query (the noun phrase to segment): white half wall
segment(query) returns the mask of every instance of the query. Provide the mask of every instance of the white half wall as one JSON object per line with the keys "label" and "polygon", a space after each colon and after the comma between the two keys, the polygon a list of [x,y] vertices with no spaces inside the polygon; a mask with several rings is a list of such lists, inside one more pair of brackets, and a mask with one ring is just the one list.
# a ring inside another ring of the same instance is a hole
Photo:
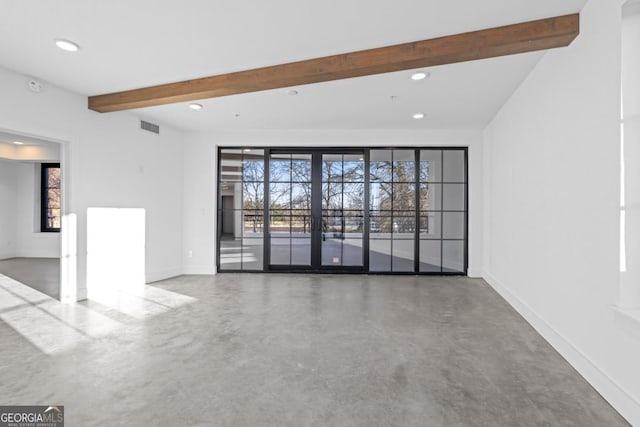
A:
{"label": "white half wall", "polygon": [[182,159],[183,133],[162,124],[159,135],[140,130],[139,119],[133,112],[100,114],[87,109],[87,98],[45,83],[41,94],[28,91],[26,76],[0,68],[0,130],[62,143],[63,193],[64,210],[67,215],[75,215],[76,230],[66,230],[77,245],[77,286],[71,289],[76,295],[63,295],[63,298],[83,299],[86,295],[87,208],[94,207],[144,208],[146,212],[146,282],[182,274],[182,217],[183,163]]}
{"label": "white half wall", "polygon": [[[569,47],[549,51],[508,101],[485,131],[484,146],[485,204],[484,277],[502,295],[633,425],[640,425],[640,335],[629,330],[611,308],[618,299],[619,249],[620,139],[620,45],[621,1],[590,0],[581,12],[581,34]],[[640,322],[634,328],[640,332]]]}
{"label": "white half wall", "polygon": [[216,200],[217,146],[294,147],[397,147],[462,146],[469,148],[469,276],[480,277],[482,269],[482,234],[483,216],[482,132],[471,130],[436,130],[426,131],[370,130],[293,131],[237,131],[191,134],[185,147],[184,202],[185,209],[184,224],[184,272],[188,274],[215,274]]}

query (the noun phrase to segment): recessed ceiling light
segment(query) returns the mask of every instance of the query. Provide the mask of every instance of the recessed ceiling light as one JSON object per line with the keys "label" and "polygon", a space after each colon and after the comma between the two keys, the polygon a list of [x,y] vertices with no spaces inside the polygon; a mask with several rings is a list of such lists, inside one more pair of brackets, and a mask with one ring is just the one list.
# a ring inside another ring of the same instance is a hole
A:
{"label": "recessed ceiling light", "polygon": [[412,73],[411,78],[412,80],[416,81],[424,79],[429,76],[429,73],[422,72],[418,72],[413,74]]}
{"label": "recessed ceiling light", "polygon": [[294,96],[298,94],[298,91],[292,89],[287,92],[289,96]]}
{"label": "recessed ceiling light", "polygon": [[423,119],[425,116],[425,114],[423,113],[416,113],[411,116],[415,119]]}
{"label": "recessed ceiling light", "polygon": [[76,52],[80,49],[79,45],[71,41],[63,39],[56,39],[55,42],[56,46],[63,50],[71,52]]}
{"label": "recessed ceiling light", "polygon": [[204,107],[200,104],[196,103],[190,103],[188,107],[193,110],[202,110],[203,108]]}
{"label": "recessed ceiling light", "polygon": [[24,145],[24,143],[20,141],[14,141],[13,144],[18,145]]}
{"label": "recessed ceiling light", "polygon": [[249,152],[251,152],[251,149],[248,148],[241,150],[246,153]]}

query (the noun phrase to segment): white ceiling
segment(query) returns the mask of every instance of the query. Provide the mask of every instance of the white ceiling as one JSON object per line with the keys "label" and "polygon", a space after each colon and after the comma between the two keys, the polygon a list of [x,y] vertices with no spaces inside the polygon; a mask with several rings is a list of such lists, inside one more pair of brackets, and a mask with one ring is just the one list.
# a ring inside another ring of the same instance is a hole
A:
{"label": "white ceiling", "polygon": [[0,131],[0,144],[4,144],[13,146],[16,141],[22,143],[21,146],[35,146],[46,147],[50,148],[59,149],[59,144],[57,143],[41,139],[34,137],[23,135],[19,135],[11,133]]}
{"label": "white ceiling", "polygon": [[[60,157],[60,144],[24,135],[18,135],[0,131],[0,161],[5,162],[17,161],[27,163],[46,161],[59,161]],[[16,141],[23,143],[19,145],[14,144]]]}
{"label": "white ceiling", "polygon": [[[430,0],[272,0],[268,1],[196,0],[181,1],[133,0],[92,1],[80,0],[0,0],[0,65],[88,96],[354,51],[578,12],[587,0],[460,0],[456,1]],[[410,128],[479,128],[486,124],[541,57],[542,53],[530,53],[515,56],[436,67],[430,70],[431,77],[421,82],[410,81],[408,71],[298,87],[298,96],[289,96],[286,89],[204,100],[205,110],[194,112],[180,104],[136,110],[140,116],[188,130],[237,129]],[[53,43],[54,38],[66,38],[79,43],[81,50],[74,54],[58,50]],[[418,121],[409,118],[414,112],[425,112],[428,118]]]}

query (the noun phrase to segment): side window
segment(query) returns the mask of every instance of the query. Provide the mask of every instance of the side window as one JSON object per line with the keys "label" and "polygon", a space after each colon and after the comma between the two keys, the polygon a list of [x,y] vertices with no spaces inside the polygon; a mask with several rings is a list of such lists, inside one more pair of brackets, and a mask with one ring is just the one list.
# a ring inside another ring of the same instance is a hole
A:
{"label": "side window", "polygon": [[61,221],[61,196],[60,163],[43,163],[41,169],[41,232],[59,232]]}

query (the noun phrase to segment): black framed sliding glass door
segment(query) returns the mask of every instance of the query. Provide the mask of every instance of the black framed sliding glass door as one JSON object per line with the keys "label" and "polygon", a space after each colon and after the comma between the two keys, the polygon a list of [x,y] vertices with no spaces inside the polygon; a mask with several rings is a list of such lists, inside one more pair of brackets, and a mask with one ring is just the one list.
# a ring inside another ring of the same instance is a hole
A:
{"label": "black framed sliding glass door", "polygon": [[363,271],[364,261],[363,235],[364,227],[364,152],[314,152],[270,150],[268,162],[268,207],[264,214],[269,220],[267,231],[268,250],[265,255],[268,270],[303,271],[307,270],[322,271]]}
{"label": "black framed sliding glass door", "polygon": [[465,274],[467,266],[467,148],[372,148],[352,149],[330,148],[299,149],[281,148],[219,148],[217,238],[217,271],[271,271],[358,272],[386,274]]}
{"label": "black framed sliding glass door", "polygon": [[364,214],[365,198],[365,170],[364,153],[319,153],[322,171],[321,184],[321,203],[319,203],[321,221],[320,264],[323,269],[338,268],[342,269],[349,268],[362,270],[364,263],[364,242],[365,218]]}
{"label": "black framed sliding glass door", "polygon": [[265,214],[269,220],[267,238],[269,244],[266,258],[270,269],[282,268],[287,269],[309,269],[312,265],[312,234],[315,223],[312,213],[312,192],[313,188],[312,165],[312,153],[278,152],[274,151],[269,154],[268,204]]}

